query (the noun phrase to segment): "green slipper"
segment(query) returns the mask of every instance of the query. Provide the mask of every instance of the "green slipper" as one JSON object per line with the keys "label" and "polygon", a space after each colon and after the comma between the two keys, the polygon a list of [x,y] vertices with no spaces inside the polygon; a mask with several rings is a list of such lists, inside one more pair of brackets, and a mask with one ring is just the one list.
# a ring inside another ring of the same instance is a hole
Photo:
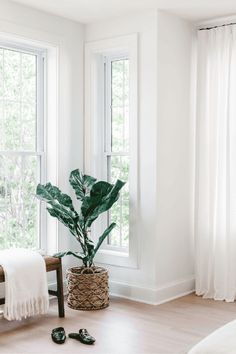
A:
{"label": "green slipper", "polygon": [[80,329],[78,333],[71,333],[70,332],[69,337],[80,341],[81,343],[91,345],[96,341],[95,338],[90,335],[86,329]]}
{"label": "green slipper", "polygon": [[51,335],[52,340],[57,344],[62,344],[64,343],[66,339],[66,335],[65,331],[63,327],[59,327],[54,329],[53,328]]}

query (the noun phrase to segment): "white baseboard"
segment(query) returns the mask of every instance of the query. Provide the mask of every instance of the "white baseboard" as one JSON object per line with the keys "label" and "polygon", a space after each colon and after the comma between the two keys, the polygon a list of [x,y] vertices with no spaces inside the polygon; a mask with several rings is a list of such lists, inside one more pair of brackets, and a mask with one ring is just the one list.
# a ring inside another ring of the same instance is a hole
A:
{"label": "white baseboard", "polygon": [[[110,280],[109,283],[110,295],[135,301],[153,305],[158,305],[192,293],[195,291],[195,281],[194,276],[188,278],[169,283],[161,287],[155,288],[150,288],[142,287],[135,285],[131,285],[126,283]],[[56,290],[56,283],[50,283],[49,285],[50,289]],[[64,288],[64,293],[66,296],[66,281],[63,282]]]}
{"label": "white baseboard", "polygon": [[195,289],[195,280],[193,276],[192,277],[180,280],[175,282],[169,283],[161,287],[155,288],[150,288],[142,287],[114,281],[110,281],[110,294],[114,296],[128,299],[153,305],[158,305],[192,293]]}
{"label": "white baseboard", "polygon": [[[195,280],[193,276],[192,277],[180,280],[175,282],[169,283],[164,286],[155,289],[142,287],[136,285],[132,285],[115,281],[109,281],[110,295],[131,300],[148,304],[153,305],[158,305],[192,293],[195,289]],[[49,284],[49,288],[55,290],[57,286],[54,282]],[[64,288],[64,293],[66,296],[66,281],[63,282]],[[0,319],[2,316],[2,310],[0,307]]]}

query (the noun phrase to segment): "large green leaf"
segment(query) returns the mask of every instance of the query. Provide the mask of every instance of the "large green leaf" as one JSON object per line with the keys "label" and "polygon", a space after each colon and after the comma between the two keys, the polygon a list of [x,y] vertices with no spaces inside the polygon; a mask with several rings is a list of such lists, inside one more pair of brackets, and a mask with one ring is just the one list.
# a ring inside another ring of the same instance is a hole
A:
{"label": "large green leaf", "polygon": [[51,207],[48,207],[47,210],[52,217],[55,217],[62,223],[67,227],[68,227],[71,233],[75,236],[77,235],[76,229],[76,225],[74,221],[70,218],[64,217],[64,214],[57,210]]}
{"label": "large green leaf", "polygon": [[94,257],[101,245],[105,239],[116,226],[116,223],[112,223],[103,233],[99,238],[98,242],[94,250],[93,257]]}
{"label": "large green leaf", "polygon": [[103,181],[95,183],[92,187],[90,194],[90,196],[86,197],[82,203],[81,207],[81,211],[84,218],[85,223],[85,227],[90,227],[94,220],[102,213],[110,209],[113,204],[118,200],[119,196],[119,192],[122,187],[126,184],[118,179],[114,185],[107,182],[103,182]]}
{"label": "large green leaf", "polygon": [[75,191],[77,199],[83,201],[86,196],[89,195],[91,189],[93,185],[96,181],[96,178],[93,177],[88,175],[83,175],[81,171],[79,169],[75,169],[77,170],[72,171],[70,175],[69,181],[72,187]]}
{"label": "large green leaf", "polygon": [[66,194],[62,193],[58,187],[54,186],[50,183],[48,183],[44,185],[38,184],[36,192],[38,198],[47,202],[53,207],[63,210],[69,215],[73,218],[78,216],[78,215],[73,206],[71,198]]}
{"label": "large green leaf", "polygon": [[51,216],[55,217],[71,230],[72,234],[76,233],[76,224],[79,217],[73,206],[71,198],[67,195],[62,193],[58,187],[51,185],[51,183],[47,183],[46,185],[38,184],[36,192],[38,198],[48,203],[50,207],[47,208],[47,209]]}

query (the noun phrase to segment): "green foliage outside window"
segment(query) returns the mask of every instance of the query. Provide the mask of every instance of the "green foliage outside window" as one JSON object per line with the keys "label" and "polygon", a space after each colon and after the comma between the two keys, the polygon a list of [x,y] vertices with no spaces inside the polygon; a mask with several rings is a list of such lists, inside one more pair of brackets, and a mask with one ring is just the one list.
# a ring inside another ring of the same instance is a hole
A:
{"label": "green foliage outside window", "polygon": [[111,66],[111,140],[111,145],[108,150],[111,150],[111,154],[108,158],[108,180],[112,183],[118,178],[126,182],[125,186],[122,190],[120,198],[117,204],[114,206],[109,214],[109,221],[117,223],[118,227],[112,231],[111,235],[108,240],[109,245],[116,247],[126,248],[127,250],[129,243],[129,167],[130,163],[129,156],[129,59],[120,59],[112,61]]}
{"label": "green foliage outside window", "polygon": [[36,55],[24,53],[14,50],[9,50],[4,48],[0,48],[0,249],[15,247],[19,247],[34,248],[38,246],[38,204],[35,196],[35,190],[38,178],[38,169],[39,163],[38,158],[35,153],[36,147],[36,92],[37,72]]}

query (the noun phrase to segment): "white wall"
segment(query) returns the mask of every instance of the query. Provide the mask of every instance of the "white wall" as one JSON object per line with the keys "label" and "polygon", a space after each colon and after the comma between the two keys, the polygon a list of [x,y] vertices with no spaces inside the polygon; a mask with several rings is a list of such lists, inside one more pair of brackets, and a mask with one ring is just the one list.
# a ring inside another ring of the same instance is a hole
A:
{"label": "white wall", "polygon": [[188,23],[174,16],[161,12],[154,11],[125,17],[111,21],[103,22],[86,26],[86,41],[92,41],[134,33],[139,33],[139,69],[138,74],[139,96],[139,168],[140,216],[138,222],[139,256],[139,269],[127,269],[109,266],[111,281],[111,291],[119,295],[153,303],[158,303],[180,295],[193,289],[193,256],[192,251],[193,221],[192,217],[193,209],[193,155],[192,124],[190,112],[191,27]]}
{"label": "white wall", "polygon": [[[57,105],[58,115],[58,184],[60,188],[67,192],[70,192],[68,180],[70,171],[75,168],[83,166],[83,45],[84,27],[78,23],[54,16],[13,3],[8,1],[0,0],[0,34],[8,34],[13,36],[51,45],[58,49],[58,101]],[[64,226],[59,226],[59,249],[70,249],[71,237]],[[54,139],[57,133],[56,129],[50,131],[49,135]],[[70,261],[68,257],[64,263],[65,265]]]}
{"label": "white wall", "polygon": [[158,74],[157,78],[158,86],[157,159],[157,237],[156,256],[157,282],[159,287],[169,283],[182,282],[182,291],[188,291],[193,284],[194,272],[193,249],[193,194],[194,144],[194,123],[190,108],[191,94],[192,26],[182,19],[164,12],[158,12]]}

